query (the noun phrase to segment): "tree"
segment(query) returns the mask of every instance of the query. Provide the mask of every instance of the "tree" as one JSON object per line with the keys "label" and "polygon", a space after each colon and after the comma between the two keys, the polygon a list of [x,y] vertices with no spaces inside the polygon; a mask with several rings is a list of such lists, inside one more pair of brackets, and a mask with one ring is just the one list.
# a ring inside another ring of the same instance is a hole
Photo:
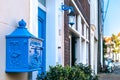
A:
{"label": "tree", "polygon": [[[106,37],[104,38],[105,44],[103,44],[103,48],[104,48],[104,54],[107,54],[112,57],[111,58],[113,57],[114,58],[114,60],[117,60],[119,58],[117,57],[119,53],[120,54],[120,33],[118,35],[112,34],[112,36],[111,37]],[[112,55],[111,54],[112,54]]]}
{"label": "tree", "polygon": [[112,43],[111,45],[112,47],[112,52],[115,53],[120,53],[120,39],[117,35],[113,34],[112,35],[111,39]]}

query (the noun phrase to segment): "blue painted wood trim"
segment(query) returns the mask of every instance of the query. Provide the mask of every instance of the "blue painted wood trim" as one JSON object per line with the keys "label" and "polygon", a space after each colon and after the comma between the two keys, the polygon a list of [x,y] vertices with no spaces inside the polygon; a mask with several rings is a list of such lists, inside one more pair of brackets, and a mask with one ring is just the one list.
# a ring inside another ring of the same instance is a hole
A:
{"label": "blue painted wood trim", "polygon": [[[46,12],[41,9],[38,7],[38,33],[38,37],[43,39],[43,49],[44,47],[43,52],[42,59],[43,57],[42,64],[42,70],[39,72],[45,72],[46,70]],[[40,30],[40,25],[39,20],[42,24],[41,28],[42,30],[41,29],[42,33],[39,33],[40,32],[39,28]]]}

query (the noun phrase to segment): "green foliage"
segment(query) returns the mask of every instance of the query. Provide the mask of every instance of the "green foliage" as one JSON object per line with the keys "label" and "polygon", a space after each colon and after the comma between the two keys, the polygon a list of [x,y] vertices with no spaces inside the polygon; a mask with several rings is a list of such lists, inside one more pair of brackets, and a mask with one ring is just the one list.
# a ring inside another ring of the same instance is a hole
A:
{"label": "green foliage", "polygon": [[70,67],[71,66],[62,67],[61,65],[57,65],[53,67],[54,66],[50,66],[50,70],[46,72],[46,74],[43,73],[39,75],[38,76],[37,80],[98,80],[97,76],[94,75],[94,77],[92,71],[90,67],[91,66],[85,65],[84,65],[80,63],[81,64],[78,64],[74,66]]}

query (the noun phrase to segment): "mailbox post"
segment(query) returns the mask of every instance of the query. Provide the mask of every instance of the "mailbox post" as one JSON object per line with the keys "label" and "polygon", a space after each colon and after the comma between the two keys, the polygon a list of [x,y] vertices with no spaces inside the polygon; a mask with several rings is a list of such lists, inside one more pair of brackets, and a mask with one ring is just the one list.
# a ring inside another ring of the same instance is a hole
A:
{"label": "mailbox post", "polygon": [[36,70],[40,70],[40,69],[42,65],[42,39],[39,39],[34,36],[27,30],[25,21],[24,20],[20,20],[22,21],[19,21],[18,25],[19,23],[19,25],[11,34],[6,36],[6,72],[28,72]]}

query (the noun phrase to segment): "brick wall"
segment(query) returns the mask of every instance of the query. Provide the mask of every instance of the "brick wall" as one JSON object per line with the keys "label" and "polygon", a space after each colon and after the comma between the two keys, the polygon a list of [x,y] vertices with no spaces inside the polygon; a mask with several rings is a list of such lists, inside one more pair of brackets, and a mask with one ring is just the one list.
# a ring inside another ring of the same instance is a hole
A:
{"label": "brick wall", "polygon": [[[67,13],[68,15],[68,11],[65,11],[64,14],[64,65],[69,65],[70,63],[70,46],[69,35],[69,31],[68,18]],[[67,5],[69,5],[69,0],[64,0],[64,3]]]}
{"label": "brick wall", "polygon": [[75,0],[75,2],[77,5],[79,9],[83,15],[89,25],[90,23],[90,3],[89,5],[88,0]]}

